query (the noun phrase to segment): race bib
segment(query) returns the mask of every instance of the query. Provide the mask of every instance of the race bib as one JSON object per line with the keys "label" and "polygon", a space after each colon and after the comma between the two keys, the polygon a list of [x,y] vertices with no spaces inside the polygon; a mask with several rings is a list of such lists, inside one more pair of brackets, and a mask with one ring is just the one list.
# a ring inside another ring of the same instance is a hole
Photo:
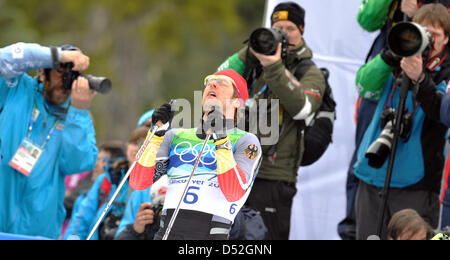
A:
{"label": "race bib", "polygon": [[22,142],[9,164],[13,168],[26,176],[29,176],[32,170],[36,164],[40,157],[42,153],[42,149],[36,145],[31,141],[29,139],[25,138]]}
{"label": "race bib", "polygon": [[[187,188],[186,187],[189,174],[190,173],[172,169],[169,173],[168,188],[165,199],[164,205],[164,209],[176,209],[181,199],[180,209],[199,211],[222,217],[227,219],[233,222],[238,212],[245,202],[249,194],[248,191],[240,200],[233,202],[228,202],[224,196],[219,186],[217,179],[217,173],[213,172],[204,172],[198,171],[192,179]],[[185,188],[187,193],[182,198]]]}

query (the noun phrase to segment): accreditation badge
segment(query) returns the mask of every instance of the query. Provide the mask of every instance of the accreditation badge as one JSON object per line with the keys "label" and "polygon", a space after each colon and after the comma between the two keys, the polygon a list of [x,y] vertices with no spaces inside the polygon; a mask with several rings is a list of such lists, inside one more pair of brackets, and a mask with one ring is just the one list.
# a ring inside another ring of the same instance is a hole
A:
{"label": "accreditation badge", "polygon": [[42,149],[27,138],[25,138],[22,142],[9,164],[13,168],[26,176],[29,176],[32,170],[36,164],[42,153]]}

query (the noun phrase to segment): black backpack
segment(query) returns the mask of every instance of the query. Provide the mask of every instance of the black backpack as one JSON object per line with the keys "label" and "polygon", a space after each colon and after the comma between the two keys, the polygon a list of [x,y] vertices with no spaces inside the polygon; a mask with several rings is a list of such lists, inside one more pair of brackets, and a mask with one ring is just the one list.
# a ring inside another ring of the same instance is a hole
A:
{"label": "black backpack", "polygon": [[[332,141],[333,128],[334,122],[336,119],[336,103],[333,96],[331,88],[328,81],[329,75],[328,69],[324,68],[319,68],[324,78],[326,86],[324,94],[322,98],[322,103],[320,107],[312,117],[313,118],[308,118],[308,122],[305,120],[297,120],[298,126],[297,138],[298,148],[300,143],[302,133],[304,137],[304,153],[300,164],[298,164],[300,153],[298,150],[297,162],[295,163],[296,167],[301,166],[307,166],[317,161],[324,153]],[[295,75],[296,79],[300,80],[311,66],[316,64],[311,59],[307,58],[298,60],[288,69]],[[248,85],[252,85],[250,80],[255,80],[262,72],[262,66],[257,66],[254,71],[247,72],[243,73]],[[246,108],[245,114],[246,121],[244,130],[249,132],[248,111]],[[272,154],[276,153],[277,143],[270,148]]]}
{"label": "black backpack", "polygon": [[[324,68],[319,68],[325,80],[326,86],[324,94],[322,98],[322,103],[320,107],[308,122],[304,120],[299,121],[300,126],[299,129],[304,129],[304,146],[305,148],[301,162],[301,166],[307,166],[317,161],[324,153],[332,141],[333,128],[334,122],[336,119],[336,103],[333,96],[331,88],[328,81],[329,75],[328,69]],[[296,65],[296,69],[294,74],[299,81],[306,72],[315,63],[310,59],[301,59]]]}
{"label": "black backpack", "polygon": [[229,240],[264,240],[267,231],[268,231],[266,226],[259,212],[251,208],[244,205],[241,209],[236,216],[230,231]]}

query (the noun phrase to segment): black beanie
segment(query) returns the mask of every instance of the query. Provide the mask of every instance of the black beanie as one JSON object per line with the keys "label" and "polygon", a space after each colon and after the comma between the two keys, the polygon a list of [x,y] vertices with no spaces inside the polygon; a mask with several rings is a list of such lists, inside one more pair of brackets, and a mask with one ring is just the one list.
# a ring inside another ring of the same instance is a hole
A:
{"label": "black beanie", "polygon": [[275,7],[271,16],[271,25],[279,21],[288,20],[292,22],[297,25],[297,26],[300,30],[301,33],[303,33],[304,29],[305,10],[297,4],[293,2],[284,2],[279,4]]}

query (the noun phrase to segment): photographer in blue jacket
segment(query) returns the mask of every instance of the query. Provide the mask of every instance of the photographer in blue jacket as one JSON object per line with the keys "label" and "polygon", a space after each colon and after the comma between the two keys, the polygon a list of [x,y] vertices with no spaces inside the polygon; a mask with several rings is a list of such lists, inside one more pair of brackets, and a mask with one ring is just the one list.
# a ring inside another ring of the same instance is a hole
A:
{"label": "photographer in blue jacket", "polygon": [[[2,158],[0,166],[0,232],[44,237],[58,239],[66,213],[63,204],[65,191],[64,178],[68,175],[93,170],[96,161],[97,151],[94,128],[89,112],[90,105],[96,93],[90,86],[89,80],[81,76],[67,79],[66,72],[80,73],[89,67],[89,57],[83,54],[78,48],[68,45],[57,47],[45,47],[37,44],[17,43],[0,49],[0,154]],[[32,77],[27,74],[28,70],[38,70],[38,77]],[[67,70],[67,63],[73,66]]]}

